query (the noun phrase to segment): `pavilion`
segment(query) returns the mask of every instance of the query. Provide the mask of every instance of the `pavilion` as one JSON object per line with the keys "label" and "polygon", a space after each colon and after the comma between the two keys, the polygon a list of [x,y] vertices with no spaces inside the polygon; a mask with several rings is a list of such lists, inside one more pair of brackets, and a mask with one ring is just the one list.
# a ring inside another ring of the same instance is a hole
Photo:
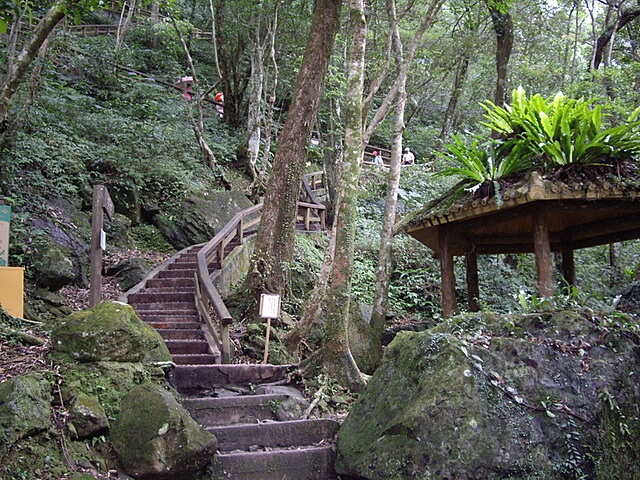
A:
{"label": "pavilion", "polygon": [[479,255],[507,253],[534,253],[537,276],[537,292],[542,297],[551,297],[554,293],[554,252],[561,254],[563,275],[568,284],[575,284],[574,250],[583,248],[640,238],[640,183],[634,178],[628,178],[608,170],[607,175],[559,178],[550,174],[544,175],[535,170],[522,175],[519,180],[500,189],[499,195],[481,196],[480,190],[459,195],[460,188],[454,189],[401,220],[396,227],[415,238],[438,254],[441,267],[443,316],[450,316],[457,312],[453,256],[465,256],[468,302],[470,311],[478,311],[479,288],[477,259]]}

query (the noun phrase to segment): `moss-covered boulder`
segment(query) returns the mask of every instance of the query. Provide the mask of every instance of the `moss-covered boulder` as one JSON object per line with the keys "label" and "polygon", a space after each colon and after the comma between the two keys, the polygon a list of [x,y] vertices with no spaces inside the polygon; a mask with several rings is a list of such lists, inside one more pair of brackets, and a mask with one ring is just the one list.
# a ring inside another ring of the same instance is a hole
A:
{"label": "moss-covered boulder", "polygon": [[33,266],[35,273],[35,280],[38,285],[52,291],[56,291],[66,285],[70,284],[76,279],[77,275],[72,259],[72,255],[71,250],[54,242],[50,242],[40,247],[33,259]]}
{"label": "moss-covered boulder", "polygon": [[147,383],[132,390],[122,401],[120,414],[111,433],[111,440],[120,461],[126,473],[138,479],[171,480],[192,479],[210,463],[217,448],[217,441],[215,437],[196,423],[170,392],[155,384]]}
{"label": "moss-covered boulder", "polygon": [[574,312],[561,312],[556,314],[518,317],[477,315],[452,319],[428,331],[417,333],[401,332],[387,349],[382,362],[349,414],[338,434],[337,471],[361,479],[485,479],[640,478],[640,422],[637,406],[640,402],[640,387],[636,377],[640,369],[638,338],[613,323],[604,324]]}
{"label": "moss-covered boulder", "polygon": [[164,379],[164,372],[160,369],[143,363],[111,362],[104,362],[82,363],[69,361],[65,362],[57,357],[60,367],[60,371],[63,376],[61,387],[62,396],[65,404],[72,404],[79,395],[85,394],[96,398],[104,409],[109,418],[114,418],[119,411],[120,402],[131,390],[142,384],[149,382],[162,383]]}
{"label": "moss-covered boulder", "polygon": [[208,192],[202,196],[191,196],[183,204],[177,215],[173,212],[159,213],[153,216],[153,223],[162,233],[165,237],[175,248],[180,249],[196,244],[208,241],[240,211],[252,207],[252,203],[240,189],[230,191]]}
{"label": "moss-covered boulder", "polygon": [[138,362],[150,355],[153,361],[170,361],[171,357],[160,335],[152,328],[140,320],[131,306],[118,302],[103,302],[90,309],[74,313],[57,323],[52,332],[53,351],[69,354],[73,359],[83,362],[111,361],[126,362]]}
{"label": "moss-covered boulder", "polygon": [[26,375],[14,377],[0,383],[0,454],[21,439],[51,428],[50,412],[51,406],[51,383],[40,373],[31,373]]}
{"label": "moss-covered boulder", "polygon": [[77,395],[72,405],[69,410],[69,416],[67,422],[67,426],[71,433],[72,438],[79,440],[83,440],[103,435],[107,433],[110,425],[105,411],[97,398],[82,393]]}
{"label": "moss-covered boulder", "polygon": [[379,340],[374,333],[370,325],[370,314],[368,319],[363,313],[362,306],[356,302],[351,302],[350,311],[350,319],[348,332],[349,338],[349,347],[356,363],[361,371],[367,374],[372,374],[380,363],[382,355],[382,347]]}

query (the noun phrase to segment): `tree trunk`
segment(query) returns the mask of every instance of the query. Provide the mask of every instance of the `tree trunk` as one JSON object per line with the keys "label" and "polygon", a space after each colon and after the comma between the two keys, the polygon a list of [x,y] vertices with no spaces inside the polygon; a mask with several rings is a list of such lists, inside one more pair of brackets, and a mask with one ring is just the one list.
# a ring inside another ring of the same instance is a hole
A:
{"label": "tree trunk", "polygon": [[[123,3],[120,17],[116,36],[115,49],[116,58],[124,40],[125,35],[128,33],[136,6],[136,0],[130,0],[130,4]],[[128,5],[128,11],[125,17],[125,9]]]}
{"label": "tree trunk", "polygon": [[445,139],[450,135],[455,125],[456,112],[458,103],[464,89],[464,85],[466,81],[470,59],[469,52],[465,51],[460,57],[455,73],[453,90],[449,100],[440,135],[440,138]]}
{"label": "tree trunk", "polygon": [[506,91],[508,76],[508,65],[513,45],[513,22],[509,11],[509,7],[504,0],[486,0],[496,36],[496,69],[497,75],[495,92],[494,97],[494,103],[499,106],[503,105],[506,99]]}
{"label": "tree trunk", "polygon": [[[405,89],[408,70],[400,63],[396,65],[398,73],[396,82],[398,86],[395,101],[393,124],[393,137],[391,149],[390,169],[387,178],[387,185],[385,207],[382,220],[379,255],[376,271],[376,281],[371,320],[371,326],[374,333],[380,339],[384,328],[388,306],[388,295],[393,269],[393,240],[401,166],[402,144],[402,138],[404,127],[404,117],[406,101],[406,93]],[[396,58],[402,59],[403,53],[399,27],[396,16],[396,6],[394,0],[387,0],[387,8],[393,39],[392,43]]]}
{"label": "tree trunk", "polygon": [[[605,25],[604,30],[600,36],[596,40],[591,68],[595,70],[603,63],[603,59],[607,59],[607,54],[610,54],[614,37],[617,32],[635,19],[640,16],[640,7],[636,6],[619,14],[614,22],[608,21]],[[612,10],[615,7],[611,6]]]}
{"label": "tree trunk", "polygon": [[360,171],[360,164],[364,153],[362,98],[363,93],[366,34],[366,25],[363,0],[349,0],[349,44],[347,56],[347,78],[345,116],[344,164],[341,169],[341,180],[339,186],[338,210],[336,218],[336,237],[334,259],[331,277],[331,286],[328,297],[326,329],[323,346],[323,364],[327,372],[342,384],[354,390],[360,390],[365,386],[365,381],[357,366],[349,349],[348,332],[350,313],[352,278],[353,273],[358,191]]}
{"label": "tree trunk", "polygon": [[287,266],[293,258],[293,245],[297,212],[297,206],[306,158],[305,149],[317,111],[322,89],[339,23],[342,0],[319,0],[315,7],[310,34],[294,92],[292,104],[282,131],[279,136],[277,151],[264,199],[263,213],[258,231],[253,259],[254,268],[247,277],[247,284],[256,299],[261,292],[278,293],[284,292]]}
{"label": "tree trunk", "polygon": [[264,93],[265,112],[263,116],[264,146],[257,178],[254,181],[250,188],[251,194],[251,198],[256,200],[256,203],[266,190],[266,184],[267,168],[270,163],[274,120],[275,106],[277,91],[279,70],[276,57],[275,44],[275,40],[277,29],[277,18],[279,7],[278,1],[275,8],[275,19],[271,26],[269,49],[269,59],[272,70],[271,73],[271,85],[265,84]]}
{"label": "tree trunk", "polygon": [[264,61],[265,51],[266,45],[261,33],[261,26],[263,19],[263,4],[260,0],[253,17],[253,45],[250,56],[251,72],[249,83],[247,133],[245,145],[246,155],[246,170],[254,183],[258,177],[257,166],[257,162],[260,150],[262,101],[264,80],[265,76]]}
{"label": "tree trunk", "polygon": [[[411,41],[408,46],[407,51],[404,57],[401,61],[400,71],[404,70],[408,71],[417,49],[425,32],[433,23],[440,9],[444,3],[444,0],[431,0],[431,2],[422,16],[422,20]],[[393,107],[400,81],[398,76],[389,88],[380,105],[373,115],[368,125],[365,127],[363,140],[366,145],[379,125],[388,114]],[[374,80],[373,85],[381,85],[385,79],[381,77],[388,75],[388,70],[384,68],[378,79]],[[371,91],[363,105],[366,119],[370,104],[368,100],[372,93]],[[393,46],[391,44],[388,49],[393,50]],[[391,41],[396,41],[392,36]]]}
{"label": "tree trunk", "polygon": [[296,355],[299,349],[299,345],[311,329],[321,307],[324,298],[330,275],[333,263],[335,247],[336,233],[336,229],[332,229],[328,247],[326,251],[316,285],[305,302],[302,311],[300,319],[292,329],[285,335],[284,342],[289,353]]}
{"label": "tree trunk", "polygon": [[37,55],[39,50],[52,32],[55,27],[65,16],[64,9],[65,5],[70,3],[63,0],[58,0],[54,4],[43,17],[36,27],[32,35],[28,40],[20,53],[8,72],[4,83],[0,88],[0,133],[5,132],[7,125],[9,108],[14,94],[23,81],[29,67]]}

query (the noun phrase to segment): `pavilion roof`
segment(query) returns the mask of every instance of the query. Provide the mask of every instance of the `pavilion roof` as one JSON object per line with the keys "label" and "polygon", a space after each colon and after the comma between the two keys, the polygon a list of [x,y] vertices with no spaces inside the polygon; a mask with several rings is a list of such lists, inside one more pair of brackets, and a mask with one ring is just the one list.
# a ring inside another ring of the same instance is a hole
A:
{"label": "pavilion roof", "polygon": [[616,170],[616,166],[596,169],[586,176],[581,170],[540,173],[536,171],[528,172],[509,182],[501,182],[497,195],[486,193],[492,189],[481,188],[473,192],[462,189],[460,183],[447,193],[408,215],[399,222],[396,229],[404,231],[439,254],[439,232],[444,228],[449,229],[453,255],[460,255],[473,250],[480,254],[533,252],[533,214],[544,210],[547,216],[552,251],[562,251],[640,238],[640,185],[634,164],[631,175]]}

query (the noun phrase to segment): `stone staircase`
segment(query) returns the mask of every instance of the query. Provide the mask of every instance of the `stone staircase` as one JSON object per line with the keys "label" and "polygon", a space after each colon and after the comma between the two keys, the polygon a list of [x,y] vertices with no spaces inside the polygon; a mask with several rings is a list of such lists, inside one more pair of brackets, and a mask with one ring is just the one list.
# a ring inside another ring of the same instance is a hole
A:
{"label": "stone staircase", "polygon": [[213,364],[220,363],[221,355],[199,318],[194,302],[195,288],[194,277],[198,247],[191,247],[180,252],[155,272],[142,288],[128,295],[127,301],[136,311],[141,319],[157,330],[163,338],[176,364]]}
{"label": "stone staircase", "polygon": [[333,441],[339,427],[337,422],[327,419],[295,420],[282,420],[288,414],[279,407],[296,398],[295,389],[281,385],[286,379],[288,366],[235,364],[237,365],[179,365],[171,373],[171,382],[185,398],[185,405],[192,417],[216,436],[219,443],[219,450],[213,462],[213,479],[258,480],[327,480],[338,478],[333,470],[334,456]]}
{"label": "stone staircase", "polygon": [[213,462],[214,472],[212,479],[257,480],[328,480],[339,478],[334,473],[334,450],[333,441],[339,427],[338,423],[329,419],[295,420],[295,415],[283,414],[280,407],[289,402],[301,401],[299,391],[286,385],[289,366],[280,366],[257,364],[220,364],[221,355],[205,327],[200,321],[194,304],[196,257],[199,245],[180,252],[152,272],[144,283],[129,291],[125,298],[143,320],[158,331],[163,338],[177,366],[170,372],[170,382],[184,398],[184,404],[196,421],[215,434],[219,442],[219,450]]}

